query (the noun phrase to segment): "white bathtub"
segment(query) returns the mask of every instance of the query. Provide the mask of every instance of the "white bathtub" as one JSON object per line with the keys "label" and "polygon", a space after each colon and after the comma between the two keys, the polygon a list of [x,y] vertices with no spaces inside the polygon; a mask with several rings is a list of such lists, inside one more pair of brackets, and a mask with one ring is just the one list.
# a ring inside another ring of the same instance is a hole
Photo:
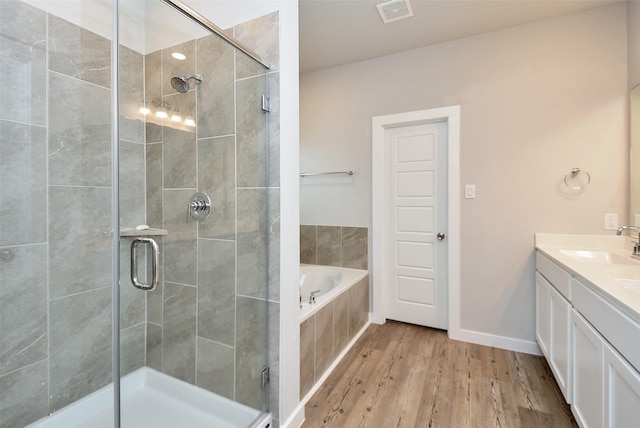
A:
{"label": "white bathtub", "polygon": [[[347,290],[367,275],[368,271],[364,270],[329,266],[300,264],[300,293],[301,297],[300,322],[304,321],[310,317],[331,301]],[[315,291],[315,304],[309,304],[310,294]]]}

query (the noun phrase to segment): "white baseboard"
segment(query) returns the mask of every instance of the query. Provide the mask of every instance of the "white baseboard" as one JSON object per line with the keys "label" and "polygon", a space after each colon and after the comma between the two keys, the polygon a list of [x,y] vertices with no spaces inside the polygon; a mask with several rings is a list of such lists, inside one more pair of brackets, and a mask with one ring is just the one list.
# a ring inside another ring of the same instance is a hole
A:
{"label": "white baseboard", "polygon": [[449,338],[456,340],[468,342],[476,344],[488,346],[519,352],[536,355],[543,355],[536,341],[529,341],[502,336],[500,336],[469,330],[461,329],[457,331],[448,330]]}

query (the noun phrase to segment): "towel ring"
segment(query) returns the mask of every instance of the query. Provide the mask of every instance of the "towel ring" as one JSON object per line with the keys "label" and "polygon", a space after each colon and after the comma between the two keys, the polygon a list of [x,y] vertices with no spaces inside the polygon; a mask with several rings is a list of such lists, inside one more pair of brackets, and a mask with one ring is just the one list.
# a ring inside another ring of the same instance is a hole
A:
{"label": "towel ring", "polygon": [[[571,172],[565,175],[564,179],[564,183],[569,189],[576,190],[581,190],[585,188],[590,184],[591,178],[590,174],[586,171],[584,171],[580,168],[572,168]],[[586,174],[586,182],[581,184],[577,186],[569,184],[569,180],[575,179],[580,173]]]}

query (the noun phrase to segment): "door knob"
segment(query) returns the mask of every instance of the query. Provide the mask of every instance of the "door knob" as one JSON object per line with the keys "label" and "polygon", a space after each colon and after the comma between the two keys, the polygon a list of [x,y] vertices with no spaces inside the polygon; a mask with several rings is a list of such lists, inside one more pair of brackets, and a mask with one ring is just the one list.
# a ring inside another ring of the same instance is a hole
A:
{"label": "door knob", "polygon": [[436,235],[438,240],[444,240],[446,236],[444,233],[439,233]]}

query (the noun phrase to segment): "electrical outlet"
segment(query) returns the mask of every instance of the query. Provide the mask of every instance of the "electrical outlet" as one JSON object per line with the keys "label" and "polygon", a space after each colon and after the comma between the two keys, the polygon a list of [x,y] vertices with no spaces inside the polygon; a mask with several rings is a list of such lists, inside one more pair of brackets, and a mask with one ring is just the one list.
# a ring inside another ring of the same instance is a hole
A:
{"label": "electrical outlet", "polygon": [[604,216],[604,230],[617,230],[618,228],[618,214],[616,213],[605,213]]}

